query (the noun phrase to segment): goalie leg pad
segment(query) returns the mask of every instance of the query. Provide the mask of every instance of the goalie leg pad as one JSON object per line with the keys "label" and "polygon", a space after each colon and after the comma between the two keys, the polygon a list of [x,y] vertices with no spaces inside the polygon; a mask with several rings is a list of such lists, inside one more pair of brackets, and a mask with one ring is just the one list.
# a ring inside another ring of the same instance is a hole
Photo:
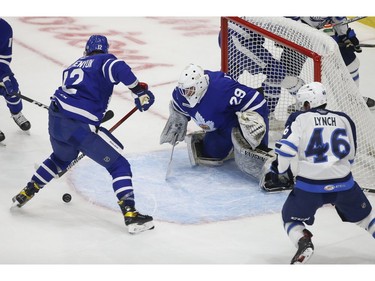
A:
{"label": "goalie leg pad", "polygon": [[193,167],[198,165],[211,166],[219,166],[223,164],[226,160],[233,158],[233,154],[231,151],[228,156],[223,159],[203,157],[202,155],[203,145],[203,139],[205,135],[205,131],[198,131],[187,135],[185,139],[185,141],[187,144],[187,148],[190,162]]}
{"label": "goalie leg pad", "polygon": [[254,151],[242,135],[239,128],[233,128],[232,133],[232,140],[234,148],[234,157],[236,164],[240,170],[254,178],[260,181],[262,173],[262,169],[266,162],[272,162],[276,157],[272,149],[269,149],[269,151],[262,150],[257,147]]}

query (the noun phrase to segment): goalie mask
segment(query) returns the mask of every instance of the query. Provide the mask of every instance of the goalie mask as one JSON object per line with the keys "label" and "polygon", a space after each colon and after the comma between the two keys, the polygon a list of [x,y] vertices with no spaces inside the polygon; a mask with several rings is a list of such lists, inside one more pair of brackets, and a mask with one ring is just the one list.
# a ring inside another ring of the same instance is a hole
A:
{"label": "goalie mask", "polygon": [[309,102],[310,106],[310,108],[315,108],[327,103],[327,96],[325,87],[319,82],[312,82],[301,87],[297,93],[296,95],[297,105],[298,108],[303,108],[305,104],[305,102]]}
{"label": "goalie mask", "polygon": [[206,92],[209,84],[209,78],[207,74],[204,74],[204,70],[199,66],[194,64],[190,64],[183,70],[178,81],[178,85],[177,87],[180,93],[188,102],[191,107],[193,107],[199,102]]}
{"label": "goalie mask", "polygon": [[106,37],[102,35],[92,35],[88,40],[85,47],[85,51],[84,55],[89,55],[93,52],[96,51],[107,54],[108,52],[109,45]]}

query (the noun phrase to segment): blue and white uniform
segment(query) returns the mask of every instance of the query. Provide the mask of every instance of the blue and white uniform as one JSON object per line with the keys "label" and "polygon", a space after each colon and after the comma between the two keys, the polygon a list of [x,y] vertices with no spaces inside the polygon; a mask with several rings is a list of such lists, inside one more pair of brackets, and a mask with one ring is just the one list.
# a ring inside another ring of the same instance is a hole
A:
{"label": "blue and white uniform", "polygon": [[[355,46],[353,45],[349,45],[345,42],[354,40],[359,41],[356,37],[356,33],[346,24],[339,24],[346,21],[348,21],[347,17],[289,17],[294,20],[299,21],[312,27],[318,29],[322,29],[326,25],[332,24],[334,33],[332,37],[338,44],[341,55],[353,79],[358,86],[359,84],[359,68],[360,64],[359,60],[356,55]],[[300,70],[299,70],[297,75],[299,74]],[[296,70],[293,71],[296,72]]]}
{"label": "blue and white uniform", "polygon": [[82,57],[76,61],[63,71],[62,84],[56,91],[53,98],[59,109],[65,116],[95,125],[99,125],[106,110],[115,85],[121,82],[129,88],[133,88],[139,83],[131,69],[123,60],[118,60],[113,54],[95,54],[97,55]]}
{"label": "blue and white uniform", "polygon": [[[10,83],[10,87],[14,93],[19,93],[19,85],[10,67],[12,59],[13,36],[13,32],[12,28],[8,22],[1,18],[0,19],[0,82],[2,82],[4,78],[9,77]],[[0,86],[0,94],[5,98],[7,106],[9,109],[12,115],[19,113],[23,108],[22,100],[17,96],[11,94],[13,93],[8,93],[6,88],[4,86]]]}
{"label": "blue and white uniform", "polygon": [[235,112],[241,112],[249,110],[255,111],[261,115],[266,123],[267,129],[266,134],[261,143],[264,147],[268,145],[268,115],[269,111],[265,100],[263,94],[254,89],[241,84],[225,73],[220,71],[210,71],[206,70],[203,72],[209,76],[209,84],[206,92],[199,102],[193,107],[191,107],[185,97],[180,94],[177,86],[173,91],[172,96],[174,109],[185,116],[190,120],[193,119],[197,125],[203,129],[206,133],[203,142],[203,157],[223,159],[228,155],[233,146],[231,139],[231,132],[233,127],[239,127],[238,118]]}
{"label": "blue and white uniform", "polygon": [[[124,200],[126,206],[134,206],[134,194],[133,190],[131,166],[123,154],[123,146],[108,130],[99,126],[105,113],[113,91],[114,86],[121,82],[135,93],[135,89],[141,88],[137,78],[128,65],[122,60],[117,59],[114,55],[105,53],[96,53],[78,59],[63,71],[62,84],[54,93],[49,112],[49,133],[53,152],[36,171],[31,180],[37,183],[41,188],[49,182],[60,170],[65,170],[68,166],[81,152],[105,168],[113,178],[112,187],[118,200]],[[153,94],[147,90],[149,95]]]}
{"label": "blue and white uniform", "polygon": [[[289,195],[282,209],[282,216],[285,228],[289,235],[294,235],[289,232],[293,229],[303,228],[303,222],[311,226],[314,222],[316,210],[326,204],[334,205],[340,217],[344,221],[357,223],[366,218],[370,218],[372,207],[365,195],[353,177],[351,167],[354,161],[357,146],[356,139],[356,126],[350,117],[344,113],[317,108],[310,110],[291,114],[286,123],[286,127],[282,138],[276,145],[275,151],[278,157],[278,172],[283,173],[289,168],[293,158],[297,157],[298,163],[295,186]],[[371,222],[367,222],[366,227],[375,225],[375,219]]]}

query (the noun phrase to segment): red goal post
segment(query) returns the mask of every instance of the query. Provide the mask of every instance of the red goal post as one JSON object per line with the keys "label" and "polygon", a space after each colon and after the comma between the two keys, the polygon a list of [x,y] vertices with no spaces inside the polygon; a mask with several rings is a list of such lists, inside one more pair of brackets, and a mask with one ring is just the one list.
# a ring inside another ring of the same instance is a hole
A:
{"label": "red goal post", "polygon": [[327,90],[328,102],[327,109],[342,111],[351,117],[356,124],[357,132],[357,153],[353,169],[353,173],[357,182],[365,189],[375,190],[375,118],[366,105],[342,58],[336,41],[322,31],[284,17],[221,17],[221,36],[220,40],[221,50],[221,65],[222,69],[240,82],[254,88],[263,86],[268,105],[271,109],[270,118],[270,137],[271,143],[280,138],[286,120],[295,105],[294,95],[300,86],[306,83],[317,81],[322,82]]}
{"label": "red goal post", "polygon": [[271,39],[280,44],[288,47],[313,59],[314,65],[314,81],[321,82],[321,56],[318,54],[295,43],[277,35],[266,30],[243,19],[239,17],[221,17],[221,30],[222,34],[221,39],[221,44],[222,48],[221,53],[221,65],[222,71],[227,72],[228,70],[228,20],[239,25],[247,28],[262,35],[267,38]]}

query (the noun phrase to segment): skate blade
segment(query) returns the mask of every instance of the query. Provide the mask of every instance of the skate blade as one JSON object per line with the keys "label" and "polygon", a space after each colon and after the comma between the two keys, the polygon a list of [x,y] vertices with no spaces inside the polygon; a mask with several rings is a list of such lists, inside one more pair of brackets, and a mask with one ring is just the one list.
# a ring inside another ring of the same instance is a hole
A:
{"label": "skate blade", "polygon": [[131,234],[136,234],[149,230],[154,229],[154,225],[152,221],[151,221],[143,224],[139,225],[135,223],[128,226],[128,232]]}
{"label": "skate blade", "polygon": [[311,248],[307,248],[298,258],[294,263],[291,264],[303,264],[307,262],[312,256],[314,252],[315,251]]}
{"label": "skate blade", "polygon": [[12,204],[11,208],[15,208],[16,207],[21,208],[27,201],[22,204],[20,204],[17,200],[15,195],[12,199]]}

